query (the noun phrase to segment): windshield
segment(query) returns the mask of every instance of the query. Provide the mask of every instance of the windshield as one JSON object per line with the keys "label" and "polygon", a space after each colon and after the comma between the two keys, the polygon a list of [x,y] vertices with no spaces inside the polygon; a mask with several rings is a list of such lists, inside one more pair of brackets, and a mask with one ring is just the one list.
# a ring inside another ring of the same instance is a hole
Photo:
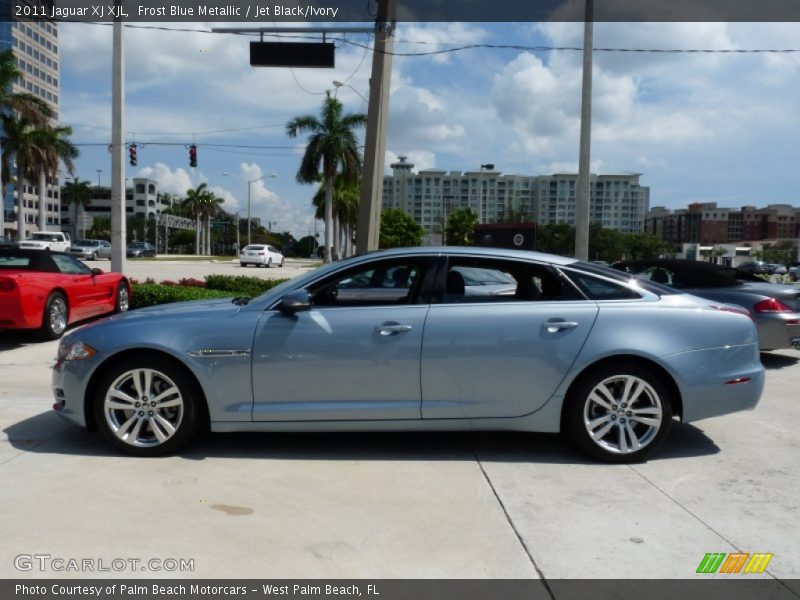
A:
{"label": "windshield", "polygon": [[62,238],[58,235],[54,234],[42,233],[32,233],[31,239],[35,241],[61,241]]}
{"label": "windshield", "polygon": [[98,245],[98,242],[93,240],[83,240],[78,242],[74,245],[79,246],[84,246],[82,247],[90,246],[94,246]]}
{"label": "windshield", "polygon": [[583,261],[574,263],[569,266],[578,268],[587,272],[603,276],[627,284],[633,283],[640,288],[660,296],[677,294],[676,290],[671,287],[636,277],[632,277],[624,272],[614,268],[594,263],[584,262]]}

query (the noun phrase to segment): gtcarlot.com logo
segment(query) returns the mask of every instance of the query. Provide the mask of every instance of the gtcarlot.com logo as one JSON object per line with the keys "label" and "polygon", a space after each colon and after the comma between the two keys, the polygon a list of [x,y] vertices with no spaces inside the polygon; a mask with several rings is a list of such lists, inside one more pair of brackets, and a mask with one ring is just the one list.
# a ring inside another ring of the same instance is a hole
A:
{"label": "gtcarlot.com logo", "polygon": [[14,559],[14,567],[20,571],[59,572],[165,572],[194,572],[194,559],[177,558],[152,558],[146,559],[126,557],[106,558],[96,558],[54,557],[49,554],[19,554]]}
{"label": "gtcarlot.com logo", "polygon": [[764,572],[774,555],[771,553],[706,553],[704,557],[697,568],[696,572],[703,574],[713,574],[715,573],[726,574],[752,573],[756,574]]}

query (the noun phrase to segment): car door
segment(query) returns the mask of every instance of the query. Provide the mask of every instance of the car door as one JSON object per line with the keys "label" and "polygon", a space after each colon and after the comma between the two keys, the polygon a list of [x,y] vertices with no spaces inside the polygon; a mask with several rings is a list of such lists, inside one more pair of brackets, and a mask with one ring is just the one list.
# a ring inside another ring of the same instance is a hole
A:
{"label": "car door", "polygon": [[[434,258],[416,257],[372,261],[335,273],[307,287],[313,303],[310,310],[287,315],[277,310],[266,310],[258,324],[253,345],[252,379],[254,399],[253,421],[311,421],[320,420],[419,419],[421,402],[420,381],[420,356],[424,324],[429,307],[429,290],[432,284]],[[391,278],[397,269],[407,269],[409,276],[402,280]]]}
{"label": "car door", "polygon": [[440,278],[439,303],[432,304],[426,322],[422,353],[422,417],[426,419],[512,417],[529,414],[543,406],[552,395],[574,362],[594,323],[598,312],[597,303],[585,299],[574,286],[550,266],[523,261],[490,259],[483,257],[454,257],[449,260],[445,276]]}
{"label": "car door", "polygon": [[91,269],[78,260],[71,256],[63,254],[53,254],[52,258],[64,278],[63,283],[64,288],[67,292],[70,312],[70,321],[86,318],[102,313],[107,312],[108,301],[114,290],[107,279],[94,276]]}

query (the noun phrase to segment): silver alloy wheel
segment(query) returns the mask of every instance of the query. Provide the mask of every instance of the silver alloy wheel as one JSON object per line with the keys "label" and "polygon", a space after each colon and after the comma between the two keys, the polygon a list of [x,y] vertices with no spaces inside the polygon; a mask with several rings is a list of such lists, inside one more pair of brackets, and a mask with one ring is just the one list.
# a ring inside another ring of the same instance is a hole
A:
{"label": "silver alloy wheel", "polygon": [[62,297],[58,296],[52,300],[48,316],[50,328],[54,335],[59,335],[66,329],[67,323],[67,313],[66,302]]}
{"label": "silver alloy wheel", "polygon": [[184,412],[184,401],[178,386],[166,375],[154,369],[140,368],[127,371],[114,380],[106,392],[103,407],[107,424],[118,439],[133,446],[142,447],[158,446],[173,437],[180,427]]}
{"label": "silver alloy wheel", "polygon": [[124,283],[120,283],[118,293],[118,307],[120,312],[126,312],[129,307],[129,298],[128,287]]}
{"label": "silver alloy wheel", "polygon": [[646,380],[630,375],[615,375],[602,381],[593,388],[584,404],[583,421],[590,438],[602,449],[617,454],[630,454],[640,451],[653,441],[662,425],[663,415],[661,399],[653,387]]}

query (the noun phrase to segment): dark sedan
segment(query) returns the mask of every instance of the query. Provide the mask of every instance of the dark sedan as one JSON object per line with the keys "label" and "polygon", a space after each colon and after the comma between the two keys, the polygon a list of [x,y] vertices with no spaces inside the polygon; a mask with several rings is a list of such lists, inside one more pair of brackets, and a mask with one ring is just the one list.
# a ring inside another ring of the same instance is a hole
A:
{"label": "dark sedan", "polygon": [[156,257],[156,248],[152,244],[144,242],[133,242],[128,244],[126,253],[127,257],[132,257],[136,258],[141,257]]}
{"label": "dark sedan", "polygon": [[5,237],[4,236],[0,236],[0,248],[17,248],[17,243],[12,241]]}
{"label": "dark sedan", "polygon": [[757,326],[761,351],[794,347],[800,349],[800,290],[793,286],[770,283],[748,272],[703,262],[687,260],[641,260],[614,263],[615,268],[654,282],[667,285],[687,293],[722,303],[741,306],[749,311]]}

